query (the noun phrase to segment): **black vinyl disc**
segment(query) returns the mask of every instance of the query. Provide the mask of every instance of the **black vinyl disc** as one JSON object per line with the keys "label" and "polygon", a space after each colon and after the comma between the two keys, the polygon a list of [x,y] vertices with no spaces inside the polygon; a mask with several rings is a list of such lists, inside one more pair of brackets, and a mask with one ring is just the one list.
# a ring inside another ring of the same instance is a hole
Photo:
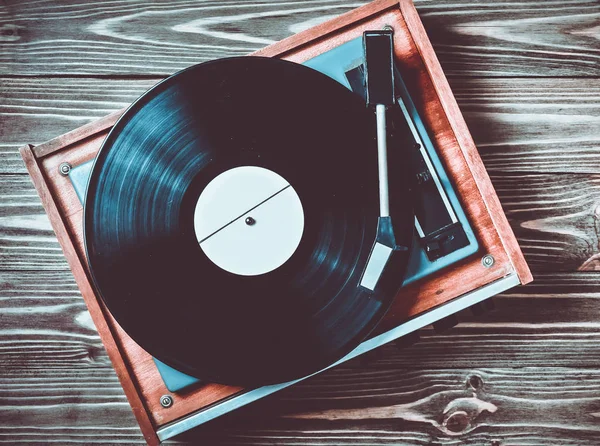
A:
{"label": "black vinyl disc", "polygon": [[[88,187],[84,216],[86,250],[95,285],[111,313],[126,332],[150,354],[180,371],[208,381],[247,386],[283,382],[313,373],[337,360],[357,346],[385,314],[403,280],[405,264],[394,273],[398,280],[384,281],[372,292],[359,286],[376,234],[378,207],[377,155],[374,114],[359,97],[319,72],[291,62],[259,57],[238,57],[204,63],[179,72],[154,87],[133,104],[113,128],[97,156]],[[277,173],[291,184],[301,201],[304,214],[304,229],[297,249],[285,263],[269,273],[247,276],[227,272],[211,261],[200,247],[194,228],[194,209],[203,190],[216,176],[238,166],[258,166]],[[405,179],[390,172],[391,216],[400,229],[398,243],[409,245],[413,218]]]}

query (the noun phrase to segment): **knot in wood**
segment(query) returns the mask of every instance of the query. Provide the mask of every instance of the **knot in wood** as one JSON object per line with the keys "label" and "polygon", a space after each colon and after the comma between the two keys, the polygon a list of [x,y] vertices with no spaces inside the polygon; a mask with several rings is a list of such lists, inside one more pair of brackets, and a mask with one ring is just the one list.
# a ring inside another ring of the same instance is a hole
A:
{"label": "knot in wood", "polygon": [[452,432],[456,433],[460,433],[464,431],[469,427],[470,421],[470,417],[468,413],[464,411],[456,411],[444,420],[444,427],[445,427]]}
{"label": "knot in wood", "polygon": [[5,42],[12,42],[16,41],[20,39],[19,30],[20,26],[13,24],[5,24],[0,26],[0,41]]}
{"label": "knot in wood", "polygon": [[480,390],[483,386],[483,382],[482,378],[478,375],[472,375],[468,377],[467,382],[467,386],[475,390]]}
{"label": "knot in wood", "polygon": [[473,397],[462,398],[458,398],[448,403],[444,411],[444,419],[442,426],[448,434],[460,434],[469,432],[475,428],[477,420],[483,412],[495,413],[497,408],[494,404],[481,400],[474,395]]}
{"label": "knot in wood", "polygon": [[97,347],[91,346],[87,348],[87,357],[89,361],[93,363],[97,362],[99,358],[101,355],[101,351],[99,351]]}

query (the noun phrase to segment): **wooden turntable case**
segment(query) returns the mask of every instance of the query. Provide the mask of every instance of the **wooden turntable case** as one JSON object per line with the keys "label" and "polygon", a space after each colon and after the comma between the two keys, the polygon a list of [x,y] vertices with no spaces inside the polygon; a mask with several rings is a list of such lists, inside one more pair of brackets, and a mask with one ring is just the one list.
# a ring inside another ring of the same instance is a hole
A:
{"label": "wooden turntable case", "polygon": [[[530,282],[532,277],[435,54],[411,0],[379,0],[258,51],[256,55],[282,58],[298,62],[302,62],[361,35],[366,29],[380,29],[387,25],[394,29],[394,44],[398,67],[458,194],[480,244],[480,250],[477,254],[434,275],[403,288],[374,336],[349,356],[355,356],[422,327],[516,285]],[[204,384],[173,395],[174,405],[165,409],[160,403],[161,395],[169,394],[150,355],[132,341],[111,316],[92,287],[83,243],[82,206],[68,178],[59,172],[59,167],[64,161],[74,166],[93,159],[106,136],[123,111],[119,111],[40,145],[21,147],[21,153],[100,336],[104,344],[146,440],[150,444],[156,444],[194,426],[255,400],[284,387],[245,389],[213,384]],[[485,257],[494,261],[484,265],[481,259]]]}

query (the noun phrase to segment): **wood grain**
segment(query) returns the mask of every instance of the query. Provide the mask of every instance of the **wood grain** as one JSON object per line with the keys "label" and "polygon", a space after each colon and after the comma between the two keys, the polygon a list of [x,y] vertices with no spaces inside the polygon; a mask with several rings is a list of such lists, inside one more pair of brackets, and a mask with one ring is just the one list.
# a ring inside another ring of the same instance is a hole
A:
{"label": "wood grain", "polygon": [[[451,86],[487,168],[491,172],[593,172],[600,173],[600,79],[473,79],[451,79]],[[128,80],[111,80],[109,84],[100,79],[36,79],[0,79],[4,99],[0,106],[3,118],[0,122],[0,132],[3,136],[0,145],[0,173],[26,173],[17,148],[27,143],[40,143],[127,106],[160,79]]]}
{"label": "wood grain", "polygon": [[600,79],[468,79],[450,79],[450,84],[487,169],[493,173],[578,173],[600,173]]}
{"label": "wood grain", "polygon": [[[365,444],[490,444],[493,439],[505,444],[539,444],[544,432],[549,444],[569,444],[569,439],[577,438],[578,444],[592,444],[599,428],[595,416],[600,410],[599,325],[600,303],[597,285],[600,273],[540,274],[532,285],[496,298],[496,310],[476,320],[466,311],[458,315],[463,322],[445,334],[436,334],[430,329],[422,330],[420,343],[398,351],[392,344],[380,349],[379,359],[367,365],[359,360],[351,362],[197,430],[181,438],[195,444],[248,444],[349,443],[359,432]],[[142,441],[118,383],[69,272],[14,272],[1,275],[0,287],[3,291],[0,350],[10,367],[0,370],[0,384],[4,390],[1,407],[0,440],[38,442],[41,436],[56,443],[137,442]],[[16,326],[21,328],[12,336],[5,331]],[[556,306],[539,313],[552,300]],[[585,310],[583,315],[570,309]]]}
{"label": "wood grain", "polygon": [[493,176],[493,181],[515,233],[530,265],[537,271],[572,271],[580,269],[593,269],[595,264],[593,260],[600,250],[600,176],[584,174],[544,175],[533,174],[525,175],[508,175]]}
{"label": "wood grain", "polygon": [[[101,75],[167,75],[190,65],[219,57],[243,55],[353,9],[366,2],[347,3],[340,0],[226,1],[210,1],[194,2],[187,0],[145,2],[141,1],[85,2],[68,1],[57,4],[47,1],[9,1],[4,5],[0,19],[2,33],[0,57],[0,75],[70,75],[74,74]],[[477,0],[435,2],[423,0],[415,2],[445,70],[450,76],[582,76],[598,76],[600,72],[600,51],[597,42],[600,5],[595,0],[547,1],[506,1],[490,3]]]}
{"label": "wood grain", "polygon": [[47,269],[68,269],[67,264],[47,216],[41,206],[39,198],[29,178],[22,175],[4,175],[0,184],[0,247],[0,270],[30,269],[34,268]]}

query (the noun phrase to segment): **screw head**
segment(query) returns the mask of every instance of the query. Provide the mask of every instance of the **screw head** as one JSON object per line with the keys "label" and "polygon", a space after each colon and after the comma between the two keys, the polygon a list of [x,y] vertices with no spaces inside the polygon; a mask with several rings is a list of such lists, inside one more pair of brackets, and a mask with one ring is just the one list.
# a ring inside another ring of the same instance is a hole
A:
{"label": "screw head", "polygon": [[71,164],[67,162],[64,162],[59,165],[59,171],[61,175],[66,176],[70,173],[70,171],[72,168]]}
{"label": "screw head", "polygon": [[245,220],[245,223],[250,226],[254,225],[256,222],[256,220],[255,219],[251,217],[247,217]]}
{"label": "screw head", "polygon": [[493,256],[489,254],[486,254],[482,259],[482,263],[484,267],[489,268],[493,266],[495,262],[495,260]]}
{"label": "screw head", "polygon": [[162,407],[167,408],[171,407],[173,404],[173,398],[169,395],[162,395],[160,399],[160,403]]}

